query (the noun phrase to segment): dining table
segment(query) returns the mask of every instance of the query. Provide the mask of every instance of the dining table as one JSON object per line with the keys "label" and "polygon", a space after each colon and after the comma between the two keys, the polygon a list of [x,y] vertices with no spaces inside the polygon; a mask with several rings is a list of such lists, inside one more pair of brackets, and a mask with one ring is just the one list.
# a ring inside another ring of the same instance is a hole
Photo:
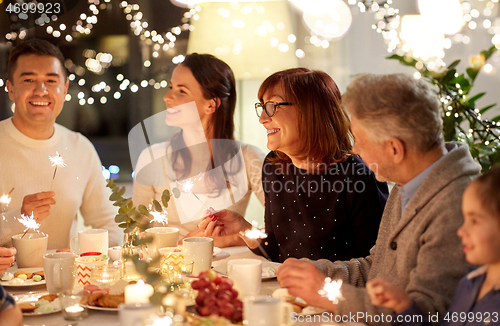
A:
{"label": "dining table", "polygon": [[[28,326],[86,326],[120,326],[118,311],[104,311],[88,309],[88,314],[86,318],[80,321],[68,321],[64,319],[61,312],[41,315],[29,316],[23,316],[23,325]],[[212,267],[216,269],[227,264],[231,259],[248,258],[253,258],[265,261],[267,260],[263,257],[256,255],[245,246],[239,246],[235,247],[221,248],[221,251],[213,257]],[[10,286],[5,288],[10,295],[14,296],[30,293],[34,294],[48,291],[43,284],[30,287],[16,287]],[[265,295],[271,295],[275,290],[281,288],[276,278],[262,279],[260,294]],[[329,321],[325,322],[325,318],[318,318],[314,321],[307,321],[305,318],[292,323],[295,326],[319,326],[336,325],[335,321]],[[349,322],[341,324],[344,326],[363,326],[363,324]]]}

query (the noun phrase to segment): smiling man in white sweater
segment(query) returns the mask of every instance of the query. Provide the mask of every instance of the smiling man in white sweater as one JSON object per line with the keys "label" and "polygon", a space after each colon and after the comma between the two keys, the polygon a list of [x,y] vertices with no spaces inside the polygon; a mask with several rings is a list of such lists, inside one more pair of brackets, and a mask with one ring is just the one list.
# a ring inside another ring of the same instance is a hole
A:
{"label": "smiling man in white sweater", "polygon": [[[47,41],[32,39],[15,46],[9,57],[7,87],[10,99],[14,101],[15,108],[13,117],[0,122],[0,193],[7,193],[14,188],[10,196],[12,200],[6,211],[0,215],[0,247],[11,247],[11,236],[24,232],[24,226],[16,220],[23,214],[33,215],[40,225],[39,231],[49,235],[48,249],[68,248],[69,244],[70,230],[80,209],[86,225],[108,229],[110,246],[119,244],[121,233],[114,220],[117,210],[108,199],[111,193],[102,175],[100,160],[90,140],[54,122],[62,110],[69,83],[64,66],[64,59],[59,49]],[[67,166],[58,169],[54,179],[54,168],[49,158],[57,155],[59,153]]]}

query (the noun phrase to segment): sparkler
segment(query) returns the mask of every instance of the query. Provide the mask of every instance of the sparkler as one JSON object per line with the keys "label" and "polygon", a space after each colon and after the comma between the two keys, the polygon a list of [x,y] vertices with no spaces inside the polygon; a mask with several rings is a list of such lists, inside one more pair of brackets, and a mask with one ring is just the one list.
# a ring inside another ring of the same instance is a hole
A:
{"label": "sparkler", "polygon": [[17,220],[26,227],[26,228],[22,237],[20,238],[22,239],[30,228],[31,229],[34,231],[38,230],[41,224],[37,222],[35,218],[33,212],[31,216],[26,216],[28,215],[21,214],[21,218]]}
{"label": "sparkler", "polygon": [[55,166],[55,168],[51,185],[50,190],[52,190],[53,183],[56,175],[57,169],[58,167],[62,168],[66,166],[63,159],[57,151],[56,152],[57,155],[54,157],[49,156],[49,159],[52,164],[52,166]]}
{"label": "sparkler", "polygon": [[330,279],[332,278],[327,277],[326,279],[325,277],[325,282],[324,287],[320,290],[317,292],[322,296],[328,298],[332,303],[337,304],[340,300],[344,299],[341,293],[340,289],[342,285],[342,280],[337,280],[337,281]]}
{"label": "sparkler", "polygon": [[263,248],[257,240],[267,238],[267,234],[261,229],[258,228],[258,222],[252,220],[251,225],[252,223],[252,228],[240,233],[244,236],[255,241],[261,251],[267,260],[272,261],[265,250]]}
{"label": "sparkler", "polygon": [[[182,191],[186,193],[191,194],[201,203],[208,209],[210,208],[203,202],[201,200],[192,190],[192,189],[194,186],[194,181],[193,183],[192,178],[188,178],[183,181],[180,182],[178,181],[175,182],[181,185]],[[201,180],[201,174],[202,173],[198,174],[199,178],[197,180]],[[197,177],[193,178],[195,181]]]}
{"label": "sparkler", "polygon": [[3,204],[7,206],[10,204],[11,200],[10,194],[13,192],[14,188],[12,188],[10,192],[7,194],[2,195],[0,198],[0,204]]}
{"label": "sparkler", "polygon": [[167,215],[168,213],[164,210],[161,212],[156,211],[152,206],[151,203],[149,207],[149,212],[153,217],[153,218],[150,222],[150,223],[155,222],[161,223],[164,225],[168,224],[168,220]]}

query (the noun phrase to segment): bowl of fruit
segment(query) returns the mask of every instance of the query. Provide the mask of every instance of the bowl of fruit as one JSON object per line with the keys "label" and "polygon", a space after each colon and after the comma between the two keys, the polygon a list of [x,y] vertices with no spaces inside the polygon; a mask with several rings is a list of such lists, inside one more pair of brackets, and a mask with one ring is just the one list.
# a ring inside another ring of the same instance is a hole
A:
{"label": "bowl of fruit", "polygon": [[233,281],[228,278],[223,278],[213,270],[200,272],[198,279],[194,280],[191,284],[192,289],[197,291],[195,302],[196,310],[200,316],[204,317],[213,316],[218,316],[223,317],[233,323],[238,323],[242,322],[243,316],[243,302],[238,297],[238,291],[233,288]]}

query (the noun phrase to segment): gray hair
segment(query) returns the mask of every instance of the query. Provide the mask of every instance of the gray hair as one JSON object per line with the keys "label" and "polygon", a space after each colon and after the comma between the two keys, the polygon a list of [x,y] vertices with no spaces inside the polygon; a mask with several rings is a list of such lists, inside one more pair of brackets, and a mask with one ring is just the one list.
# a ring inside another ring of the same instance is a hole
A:
{"label": "gray hair", "polygon": [[425,83],[405,74],[398,73],[381,75],[365,74],[357,76],[349,85],[346,92],[342,97],[342,104],[345,110],[359,121],[370,135],[378,142],[382,142],[392,138],[396,138],[402,141],[408,146],[424,153],[443,143],[442,124],[437,97]]}

